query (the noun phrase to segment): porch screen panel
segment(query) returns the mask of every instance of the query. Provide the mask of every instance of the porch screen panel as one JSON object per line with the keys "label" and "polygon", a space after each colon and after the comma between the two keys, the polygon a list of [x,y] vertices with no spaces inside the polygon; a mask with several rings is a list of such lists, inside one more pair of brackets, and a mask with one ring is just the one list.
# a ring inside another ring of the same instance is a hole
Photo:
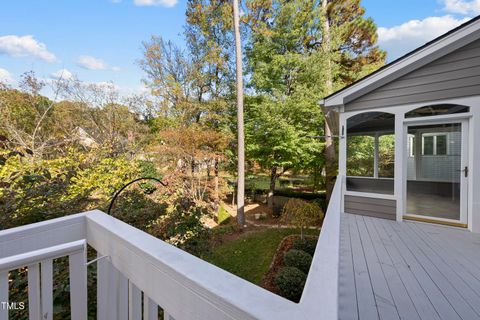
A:
{"label": "porch screen panel", "polygon": [[377,112],[367,112],[350,117],[347,121],[347,190],[352,191],[372,193],[393,194],[394,184],[394,162],[395,138],[394,134],[395,124],[395,119],[393,114]]}

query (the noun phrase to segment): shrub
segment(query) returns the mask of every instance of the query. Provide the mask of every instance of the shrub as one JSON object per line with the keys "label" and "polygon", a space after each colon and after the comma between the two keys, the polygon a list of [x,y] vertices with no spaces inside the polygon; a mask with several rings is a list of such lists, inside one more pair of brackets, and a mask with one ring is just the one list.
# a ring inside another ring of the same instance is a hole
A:
{"label": "shrub", "polygon": [[301,199],[291,198],[285,205],[282,212],[282,222],[295,225],[296,227],[300,228],[301,234],[301,239],[304,240],[304,229],[309,226],[316,223],[322,219],[324,215],[320,207],[314,203],[307,202]]}
{"label": "shrub", "polygon": [[230,214],[228,212],[223,205],[220,205],[220,206],[217,213],[217,223],[220,225],[224,224],[228,224],[231,218]]}
{"label": "shrub", "polygon": [[306,274],[297,268],[293,267],[282,267],[279,271],[275,279],[275,282],[279,289],[282,296],[297,303],[300,299],[302,294],[306,279]]}
{"label": "shrub", "polygon": [[288,267],[293,267],[297,268],[306,274],[308,274],[309,269],[312,262],[312,256],[306,252],[301,250],[291,249],[293,250],[290,250],[284,254],[284,265]]}
{"label": "shrub", "polygon": [[305,238],[304,240],[298,239],[294,241],[293,245],[293,249],[300,250],[304,251],[313,257],[316,247],[318,239],[319,238]]}

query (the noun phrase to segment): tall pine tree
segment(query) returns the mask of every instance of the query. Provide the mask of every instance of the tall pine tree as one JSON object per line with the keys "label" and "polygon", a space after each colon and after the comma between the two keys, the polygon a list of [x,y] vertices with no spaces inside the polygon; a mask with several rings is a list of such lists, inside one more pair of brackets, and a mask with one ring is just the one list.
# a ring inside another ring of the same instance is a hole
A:
{"label": "tall pine tree", "polygon": [[[250,30],[247,53],[251,84],[255,96],[248,108],[249,114],[247,128],[253,128],[251,132],[247,132],[247,148],[249,155],[270,171],[271,180],[270,195],[273,195],[276,179],[285,171],[291,169],[301,169],[310,166],[326,165],[326,177],[325,182],[327,193],[331,191],[336,170],[336,161],[335,148],[328,125],[320,126],[325,120],[318,112],[317,102],[323,97],[373,71],[384,63],[385,54],[376,47],[377,36],[374,20],[364,17],[365,11],[360,5],[360,0],[247,0],[247,19]],[[322,135],[327,136],[326,143],[312,142],[311,136]],[[270,128],[263,126],[270,117],[275,117]],[[318,150],[323,145],[325,155],[319,155]]]}

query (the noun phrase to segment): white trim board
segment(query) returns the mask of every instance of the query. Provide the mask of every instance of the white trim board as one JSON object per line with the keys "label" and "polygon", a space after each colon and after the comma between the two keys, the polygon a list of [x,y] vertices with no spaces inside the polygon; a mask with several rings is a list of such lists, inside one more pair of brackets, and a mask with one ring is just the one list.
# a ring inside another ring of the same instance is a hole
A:
{"label": "white trim board", "polygon": [[392,81],[442,57],[480,38],[480,19],[466,23],[463,27],[434,41],[425,47],[417,49],[408,55],[386,66],[382,69],[360,80],[348,87],[324,99],[319,103],[327,107],[340,107]]}

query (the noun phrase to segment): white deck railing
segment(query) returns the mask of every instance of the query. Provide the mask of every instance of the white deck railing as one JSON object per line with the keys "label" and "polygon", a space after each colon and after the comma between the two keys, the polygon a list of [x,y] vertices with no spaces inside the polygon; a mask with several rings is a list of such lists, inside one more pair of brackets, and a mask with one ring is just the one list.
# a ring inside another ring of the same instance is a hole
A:
{"label": "white deck railing", "polygon": [[[280,297],[172,246],[100,211],[92,211],[7,230],[0,232],[0,301],[8,301],[8,271],[24,266],[28,266],[29,304],[30,319],[52,319],[53,304],[52,295],[52,260],[59,257],[69,256],[69,264],[71,295],[71,312],[73,320],[85,320],[87,312],[87,274],[86,243],[98,252],[97,260],[92,262],[97,264],[97,318],[117,320],[128,319],[158,319],[159,305],[164,311],[164,318],[177,320],[204,319],[212,320],[219,319],[267,319],[330,320],[337,319],[338,241],[341,189],[338,179],[317,247],[316,252],[301,301],[297,304]],[[8,319],[8,310],[4,309],[0,311],[0,320]]]}

